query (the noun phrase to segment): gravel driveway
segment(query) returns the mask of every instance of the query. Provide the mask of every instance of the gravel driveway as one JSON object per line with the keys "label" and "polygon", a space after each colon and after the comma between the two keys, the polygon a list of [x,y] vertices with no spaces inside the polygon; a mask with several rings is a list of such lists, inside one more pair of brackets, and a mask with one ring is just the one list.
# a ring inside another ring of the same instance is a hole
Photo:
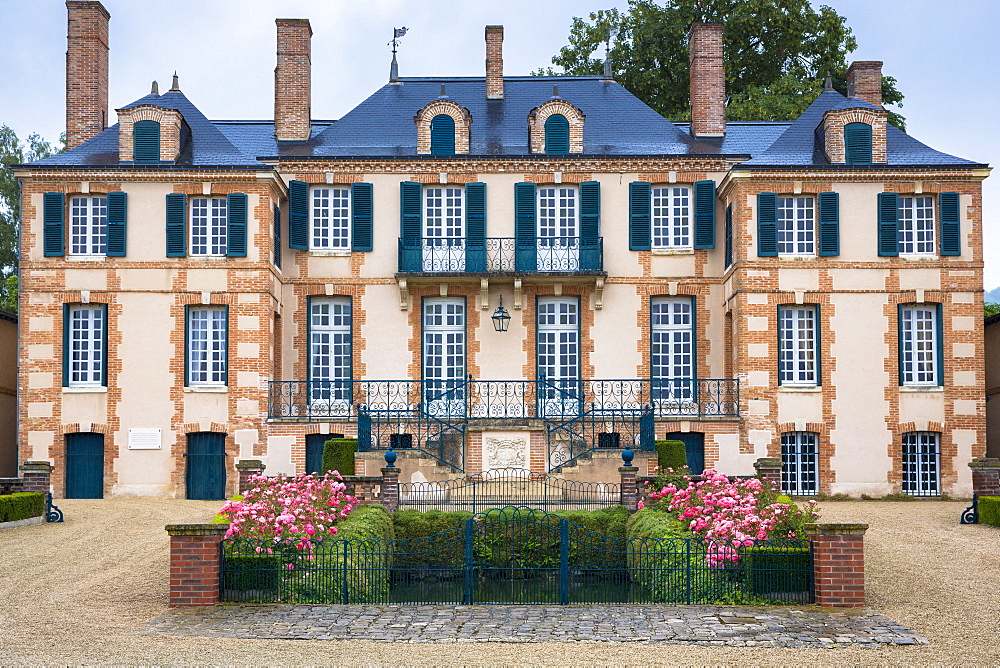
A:
{"label": "gravel driveway", "polygon": [[869,607],[931,640],[931,645],[864,649],[813,649],[658,646],[580,642],[559,643],[443,645],[339,641],[254,640],[155,637],[135,634],[151,619],[166,610],[167,548],[166,524],[207,521],[221,503],[158,499],[119,498],[103,500],[60,500],[67,522],[0,531],[0,553],[4,558],[0,584],[0,664],[299,664],[398,665],[482,664],[575,665],[753,664],[758,665],[819,664],[1000,664],[1000,528],[958,525],[959,512],[968,504],[957,502],[827,502],[822,505],[824,521],[866,522],[871,525],[866,541]]}

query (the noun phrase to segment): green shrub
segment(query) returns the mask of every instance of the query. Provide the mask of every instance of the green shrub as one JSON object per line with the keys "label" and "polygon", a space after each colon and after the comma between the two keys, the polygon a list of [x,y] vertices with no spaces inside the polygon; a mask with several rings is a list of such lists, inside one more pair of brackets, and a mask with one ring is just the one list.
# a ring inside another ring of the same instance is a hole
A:
{"label": "green shrub", "polygon": [[668,468],[677,469],[687,466],[686,451],[686,447],[683,441],[675,440],[655,440],[655,447],[657,451],[658,461],[658,465],[661,471]]}
{"label": "green shrub", "polygon": [[741,578],[752,593],[759,595],[782,592],[807,592],[810,588],[810,551],[808,547],[797,547],[764,546],[741,548],[739,566]]}
{"label": "green shrub", "polygon": [[332,438],[324,443],[321,473],[325,473],[329,471],[337,471],[342,475],[355,475],[354,455],[357,451],[357,439],[339,438]]}
{"label": "green shrub", "polygon": [[1000,526],[1000,496],[979,496],[977,499],[977,505],[978,519],[979,523],[996,526]]}
{"label": "green shrub", "polygon": [[9,522],[36,517],[43,515],[46,507],[45,494],[32,492],[18,492],[13,494],[0,496],[0,522]]}

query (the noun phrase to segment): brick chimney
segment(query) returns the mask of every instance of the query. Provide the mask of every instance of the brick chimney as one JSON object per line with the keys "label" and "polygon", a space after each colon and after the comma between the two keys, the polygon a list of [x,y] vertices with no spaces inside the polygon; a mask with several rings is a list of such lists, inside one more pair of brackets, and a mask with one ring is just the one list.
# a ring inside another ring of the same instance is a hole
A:
{"label": "brick chimney", "polygon": [[275,107],[274,112],[275,136],[278,141],[303,141],[309,139],[311,131],[311,42],[312,30],[308,19],[276,19],[277,33],[277,64],[275,70]]}
{"label": "brick chimney", "polygon": [[695,23],[690,27],[689,38],[690,105],[691,115],[691,134],[697,137],[720,137],[725,135],[726,127],[726,116],[725,103],[726,97],[723,55],[723,25],[719,23]]}
{"label": "brick chimney", "polygon": [[487,25],[485,29],[486,49],[486,96],[488,100],[504,99],[504,93],[502,49],[503,35],[503,25]]}
{"label": "brick chimney", "polygon": [[882,82],[882,74],[881,70],[883,63],[879,61],[856,61],[851,64],[847,73],[847,89],[849,98],[858,98],[882,108],[882,98],[881,94]]}
{"label": "brick chimney", "polygon": [[92,138],[107,127],[108,114],[109,48],[109,26],[110,14],[98,0],[68,0],[66,4],[68,19],[66,64],[66,146],[68,150]]}

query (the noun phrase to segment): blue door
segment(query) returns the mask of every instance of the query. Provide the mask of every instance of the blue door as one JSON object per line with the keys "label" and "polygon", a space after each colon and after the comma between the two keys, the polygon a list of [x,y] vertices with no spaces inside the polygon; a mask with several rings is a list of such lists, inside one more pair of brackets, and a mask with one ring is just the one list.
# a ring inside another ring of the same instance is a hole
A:
{"label": "blue door", "polygon": [[685,446],[687,462],[688,466],[693,474],[701,474],[704,469],[704,434],[699,432],[673,432],[666,434],[666,440],[678,440],[684,442]]}
{"label": "blue door", "polygon": [[317,475],[325,472],[321,470],[323,457],[324,446],[327,441],[334,438],[342,438],[342,434],[313,434],[306,436],[306,473]]}
{"label": "blue door", "polygon": [[226,473],[225,468],[225,434],[206,432],[188,433],[186,483],[188,499],[199,500],[221,500],[225,498]]}
{"label": "blue door", "polygon": [[104,449],[104,435],[99,433],[75,433],[65,435],[66,455],[66,484],[65,497],[73,499],[103,499]]}

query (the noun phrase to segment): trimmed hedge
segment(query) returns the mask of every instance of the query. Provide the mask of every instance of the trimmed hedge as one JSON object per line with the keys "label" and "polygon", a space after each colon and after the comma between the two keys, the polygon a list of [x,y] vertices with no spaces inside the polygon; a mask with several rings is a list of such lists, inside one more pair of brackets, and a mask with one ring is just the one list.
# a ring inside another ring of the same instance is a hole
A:
{"label": "trimmed hedge", "polygon": [[355,474],[355,466],[354,455],[357,451],[357,439],[339,438],[332,438],[324,443],[321,473],[337,471],[343,476]]}
{"label": "trimmed hedge", "polygon": [[1000,526],[1000,496],[978,496],[977,501],[978,523],[996,526]]}
{"label": "trimmed hedge", "polygon": [[739,566],[743,580],[754,594],[763,595],[792,592],[808,592],[810,588],[810,549],[806,547],[790,547],[770,546],[741,548]]}
{"label": "trimmed hedge", "polygon": [[657,451],[658,461],[658,465],[661,471],[670,468],[677,470],[683,467],[687,466],[686,451],[686,447],[683,441],[675,440],[656,440],[654,444]]}
{"label": "trimmed hedge", "polygon": [[40,516],[45,513],[45,494],[33,492],[19,492],[0,496],[0,522],[11,522]]}

